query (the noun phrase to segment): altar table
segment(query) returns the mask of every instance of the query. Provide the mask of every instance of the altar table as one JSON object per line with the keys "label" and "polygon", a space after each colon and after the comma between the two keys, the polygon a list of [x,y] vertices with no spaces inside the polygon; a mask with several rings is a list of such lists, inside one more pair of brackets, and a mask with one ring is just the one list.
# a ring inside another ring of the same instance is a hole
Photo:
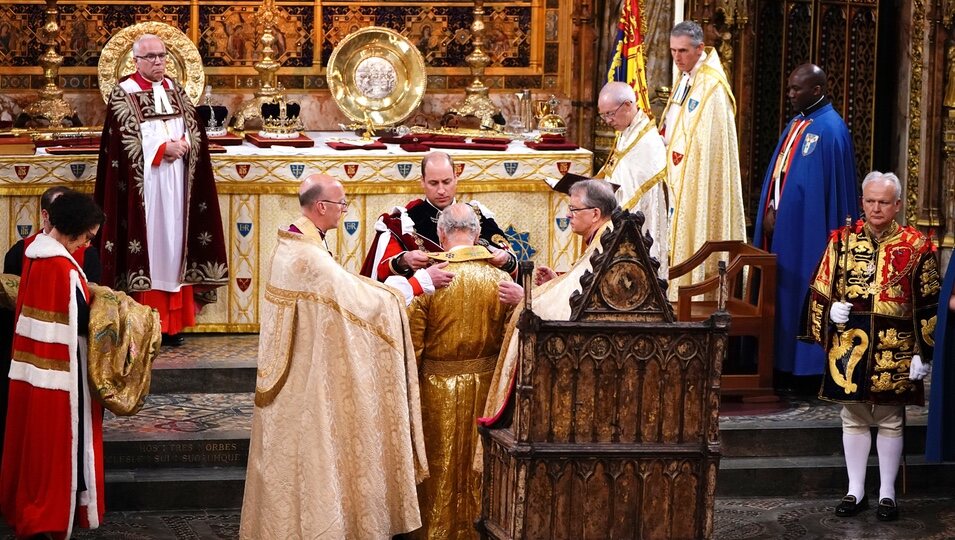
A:
{"label": "altar table", "polygon": [[[212,156],[229,256],[230,284],[220,291],[218,302],[203,309],[194,332],[256,332],[260,323],[258,306],[278,228],[293,222],[299,214],[297,191],[300,180],[313,173],[327,173],[343,182],[350,205],[338,229],[328,235],[330,249],[345,268],[357,273],[373,238],[374,224],[380,215],[420,195],[420,161],[424,153],[408,152],[390,143],[386,150],[332,150],[324,142],[350,136],[342,133],[312,132],[315,148],[273,147],[265,150],[246,143]],[[593,154],[585,148],[571,151],[535,151],[518,142],[511,142],[506,152],[496,151],[450,150],[459,176],[458,201],[478,200],[492,211],[496,220],[508,235],[519,256],[561,270],[568,269],[579,251],[579,239],[570,231],[566,196],[551,191],[542,179],[570,172],[585,175],[591,174]],[[34,156],[0,156],[0,248],[4,252],[17,240],[35,232],[39,223],[39,195],[48,188],[60,184],[91,193],[95,182],[97,154],[51,156],[40,148]]]}

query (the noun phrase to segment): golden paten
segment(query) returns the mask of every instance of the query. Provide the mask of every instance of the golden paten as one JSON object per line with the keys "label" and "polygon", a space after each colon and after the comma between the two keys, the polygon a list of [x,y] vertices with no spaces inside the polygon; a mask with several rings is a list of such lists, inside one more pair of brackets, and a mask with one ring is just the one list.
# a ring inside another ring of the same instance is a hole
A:
{"label": "golden paten", "polygon": [[333,98],[340,109],[350,120],[375,126],[390,126],[402,122],[420,105],[427,83],[424,58],[414,44],[403,36],[389,29],[371,26],[361,29],[346,36],[333,51],[328,62],[326,78]]}
{"label": "golden paten", "polygon": [[103,50],[98,65],[98,75],[99,85],[104,101],[108,101],[108,97],[119,79],[135,71],[132,49],[133,44],[142,34],[154,34],[163,40],[167,51],[166,66],[167,75],[179,82],[193,103],[197,104],[204,89],[205,81],[202,59],[196,46],[182,31],[165,23],[155,22],[143,22],[124,28],[110,38]]}

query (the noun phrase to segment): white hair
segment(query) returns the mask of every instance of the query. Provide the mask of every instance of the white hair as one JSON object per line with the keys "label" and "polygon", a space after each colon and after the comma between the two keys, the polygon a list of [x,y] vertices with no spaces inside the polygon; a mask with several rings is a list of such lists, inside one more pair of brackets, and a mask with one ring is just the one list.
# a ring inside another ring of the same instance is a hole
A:
{"label": "white hair", "polygon": [[891,183],[893,186],[895,194],[895,200],[897,201],[901,199],[902,187],[901,182],[897,175],[891,172],[884,172],[873,170],[866,175],[862,183],[862,189],[864,190],[867,185],[874,182],[880,182]]}
{"label": "white hair", "polygon": [[[133,55],[139,56],[140,49],[140,44],[145,41],[150,40],[159,40],[162,44],[162,39],[158,36],[154,34],[150,34],[146,33],[148,34],[143,34],[138,37],[133,44],[132,51]],[[164,48],[165,46],[163,42]]]}
{"label": "white hair", "polygon": [[481,230],[480,223],[475,212],[472,207],[464,203],[457,203],[449,206],[440,212],[437,223],[437,229],[447,235],[457,231],[464,232],[475,238],[479,235]]}

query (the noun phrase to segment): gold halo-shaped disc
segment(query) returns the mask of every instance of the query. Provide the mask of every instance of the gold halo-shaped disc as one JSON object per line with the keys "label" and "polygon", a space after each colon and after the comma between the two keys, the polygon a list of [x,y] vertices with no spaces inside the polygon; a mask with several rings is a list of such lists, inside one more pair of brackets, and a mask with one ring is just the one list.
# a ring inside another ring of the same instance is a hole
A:
{"label": "gold halo-shaped disc", "polygon": [[427,84],[427,79],[424,59],[417,47],[405,37],[389,29],[375,26],[360,29],[346,36],[333,51],[329,59],[326,74],[328,85],[332,96],[341,111],[352,121],[366,122],[366,114],[373,124],[383,126],[398,124],[412,114],[421,103]]}
{"label": "gold halo-shaped disc", "polygon": [[180,30],[167,24],[158,22],[143,22],[124,28],[111,37],[102,51],[98,64],[98,80],[102,96],[106,102],[118,80],[127,75],[132,74],[135,70],[132,54],[132,45],[142,34],[153,34],[162,39],[166,48],[166,74],[181,84],[194,105],[197,103],[204,90],[205,78],[201,57],[195,44]]}

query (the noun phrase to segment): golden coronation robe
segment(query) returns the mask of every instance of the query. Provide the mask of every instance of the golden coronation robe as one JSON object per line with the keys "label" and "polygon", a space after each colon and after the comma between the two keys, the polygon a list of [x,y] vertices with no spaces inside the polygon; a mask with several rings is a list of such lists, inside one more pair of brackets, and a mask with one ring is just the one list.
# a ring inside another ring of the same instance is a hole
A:
{"label": "golden coronation robe", "polygon": [[[452,258],[446,270],[454,273],[454,278],[449,286],[430,295],[418,295],[409,307],[411,332],[419,365],[423,422],[430,475],[418,488],[423,526],[410,537],[433,540],[477,538],[473,523],[480,516],[481,477],[471,466],[478,440],[476,420],[482,413],[511,308],[498,300],[498,282],[511,279],[507,273],[480,259],[455,262]],[[490,259],[487,249],[476,247],[449,251],[452,256],[468,250],[483,250]]]}
{"label": "golden coronation robe", "polygon": [[646,114],[638,110],[630,125],[619,133],[615,141],[613,152],[596,176],[607,180],[620,186],[614,194],[623,209],[642,212],[645,218],[642,230],[644,234],[649,233],[653,241],[649,254],[660,262],[658,278],[669,281],[669,198],[667,179],[665,145],[655,126]]}
{"label": "golden coronation robe", "polygon": [[240,530],[241,539],[385,539],[420,527],[416,483],[428,475],[421,424],[417,374],[404,299],[390,287],[345,271],[325,248],[317,229],[306,219],[294,224],[304,235],[279,229],[262,308],[255,405]]}
{"label": "golden coronation robe", "polygon": [[[708,240],[745,240],[745,220],[742,193],[738,143],[735,119],[735,100],[716,51],[711,47],[706,47],[700,61],[690,74],[690,88],[682,103],[673,102],[674,91],[662,116],[664,120],[661,131],[667,144],[668,183],[673,196],[670,202],[672,213],[671,219],[670,256],[671,266],[680,264],[691,256]],[[717,258],[713,257],[708,262],[670,284],[668,291],[670,300],[675,300],[679,286],[698,282],[717,273]],[[677,89],[679,78],[672,86]],[[680,110],[671,112],[673,106]]]}

